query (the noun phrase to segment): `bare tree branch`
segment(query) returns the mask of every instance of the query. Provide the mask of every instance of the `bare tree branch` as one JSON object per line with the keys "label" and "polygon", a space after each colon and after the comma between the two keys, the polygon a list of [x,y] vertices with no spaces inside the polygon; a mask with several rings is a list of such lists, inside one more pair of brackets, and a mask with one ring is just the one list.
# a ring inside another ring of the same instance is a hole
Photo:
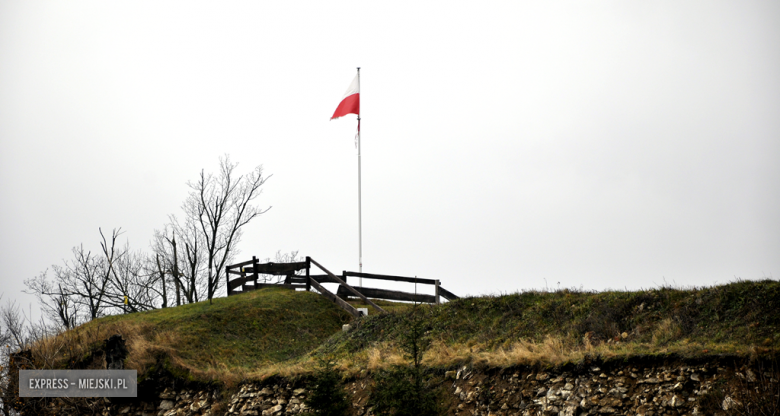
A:
{"label": "bare tree branch", "polygon": [[[197,224],[205,255],[205,270],[207,289],[207,298],[212,300],[217,289],[221,287],[224,268],[235,253],[235,246],[240,241],[243,227],[256,217],[266,212],[271,208],[261,209],[251,203],[261,194],[261,187],[269,177],[263,177],[262,166],[258,166],[246,176],[240,175],[236,177],[234,172],[237,165],[231,162],[227,155],[220,159],[220,169],[218,175],[207,174],[202,170],[197,181],[187,183],[192,190],[182,206],[189,225]],[[195,249],[197,240],[193,240],[193,244],[187,246],[188,256],[197,252]]]}

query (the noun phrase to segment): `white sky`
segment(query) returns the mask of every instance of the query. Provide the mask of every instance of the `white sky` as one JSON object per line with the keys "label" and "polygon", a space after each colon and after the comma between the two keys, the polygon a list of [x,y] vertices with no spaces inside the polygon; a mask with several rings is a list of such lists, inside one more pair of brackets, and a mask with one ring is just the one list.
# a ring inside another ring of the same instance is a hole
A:
{"label": "white sky", "polygon": [[514,292],[523,289],[575,287],[592,290],[652,288],[665,283],[699,286],[780,275],[780,1],[561,2],[374,2],[0,1],[0,292],[27,305],[32,299],[22,293],[22,281],[71,256],[71,248],[79,244],[98,252],[98,229],[121,227],[133,248],[147,249],[154,229],[163,228],[169,214],[176,214],[199,170],[216,171],[219,156],[228,153],[244,173],[260,163],[271,177],[258,203],[273,208],[246,227],[239,260],[270,257],[278,250],[300,250],[336,272],[358,269],[356,117],[328,121],[359,65],[361,69],[364,272],[440,278],[444,287],[460,295]]}

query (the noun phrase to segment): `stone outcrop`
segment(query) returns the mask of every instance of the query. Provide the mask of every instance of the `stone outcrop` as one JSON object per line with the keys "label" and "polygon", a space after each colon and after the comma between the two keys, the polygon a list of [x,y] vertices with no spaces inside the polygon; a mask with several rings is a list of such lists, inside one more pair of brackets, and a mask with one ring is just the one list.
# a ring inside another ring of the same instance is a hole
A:
{"label": "stone outcrop", "polygon": [[[541,368],[477,369],[466,366],[434,374],[434,379],[446,392],[447,414],[499,416],[518,415],[555,415],[566,416],[589,415],[691,415],[706,414],[701,408],[701,399],[718,386],[757,382],[756,371],[745,367],[740,369],[720,363],[668,364],[637,363],[633,364],[600,364],[573,366],[569,368]],[[308,414],[309,410],[305,404],[312,381],[305,379],[289,380],[275,378],[262,382],[246,383],[222,397],[223,393],[215,390],[186,388],[175,390],[169,387],[145,402],[114,404],[104,401],[102,415],[152,416],[209,416],[213,415],[268,416]],[[367,403],[373,382],[370,375],[344,381],[344,386],[352,405],[352,415],[369,416],[374,413]],[[720,408],[727,410],[735,405],[736,400],[726,395]],[[67,408],[52,406],[53,414],[69,414]],[[764,382],[778,383],[777,375],[769,373]]]}
{"label": "stone outcrop", "polygon": [[491,379],[461,368],[455,376],[453,393],[459,402],[453,414],[534,415],[600,415],[604,414],[657,415],[681,415],[698,413],[697,398],[708,392],[719,378],[725,377],[727,369],[704,366],[659,367],[641,368],[633,366],[608,370],[593,366],[582,372],[515,371]]}

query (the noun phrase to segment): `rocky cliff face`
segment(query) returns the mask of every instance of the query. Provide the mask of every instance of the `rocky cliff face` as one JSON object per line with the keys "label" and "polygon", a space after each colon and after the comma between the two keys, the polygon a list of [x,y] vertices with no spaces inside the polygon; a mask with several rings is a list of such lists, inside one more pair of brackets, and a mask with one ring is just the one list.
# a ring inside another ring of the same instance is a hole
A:
{"label": "rocky cliff face", "polygon": [[[733,388],[751,389],[761,383],[772,385],[777,390],[777,373],[763,372],[758,367],[740,366],[733,362],[721,361],[717,363],[681,363],[643,362],[582,365],[556,369],[522,368],[476,370],[467,366],[435,375],[432,380],[441,386],[447,414],[458,415],[682,415],[713,414],[712,403],[716,403],[717,412],[729,414],[741,399],[733,394]],[[310,412],[304,403],[312,381],[304,379],[290,380],[276,378],[263,382],[246,383],[230,394],[208,389],[166,389],[145,401],[126,404],[113,404],[102,399],[98,400],[103,415],[161,416],[228,415],[296,415]],[[360,416],[374,414],[367,403],[373,380],[368,375],[345,381],[344,385],[352,403],[352,414]],[[54,415],[70,414],[75,410],[63,402],[48,406]]]}

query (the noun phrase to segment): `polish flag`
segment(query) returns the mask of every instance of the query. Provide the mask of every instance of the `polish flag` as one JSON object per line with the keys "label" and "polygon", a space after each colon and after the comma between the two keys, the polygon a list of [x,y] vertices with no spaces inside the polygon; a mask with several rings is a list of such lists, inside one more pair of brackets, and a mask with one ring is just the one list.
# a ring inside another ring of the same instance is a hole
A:
{"label": "polish flag", "polygon": [[359,82],[359,73],[354,79],[348,88],[342,100],[330,120],[342,117],[348,114],[355,114],[359,115],[360,105]]}

